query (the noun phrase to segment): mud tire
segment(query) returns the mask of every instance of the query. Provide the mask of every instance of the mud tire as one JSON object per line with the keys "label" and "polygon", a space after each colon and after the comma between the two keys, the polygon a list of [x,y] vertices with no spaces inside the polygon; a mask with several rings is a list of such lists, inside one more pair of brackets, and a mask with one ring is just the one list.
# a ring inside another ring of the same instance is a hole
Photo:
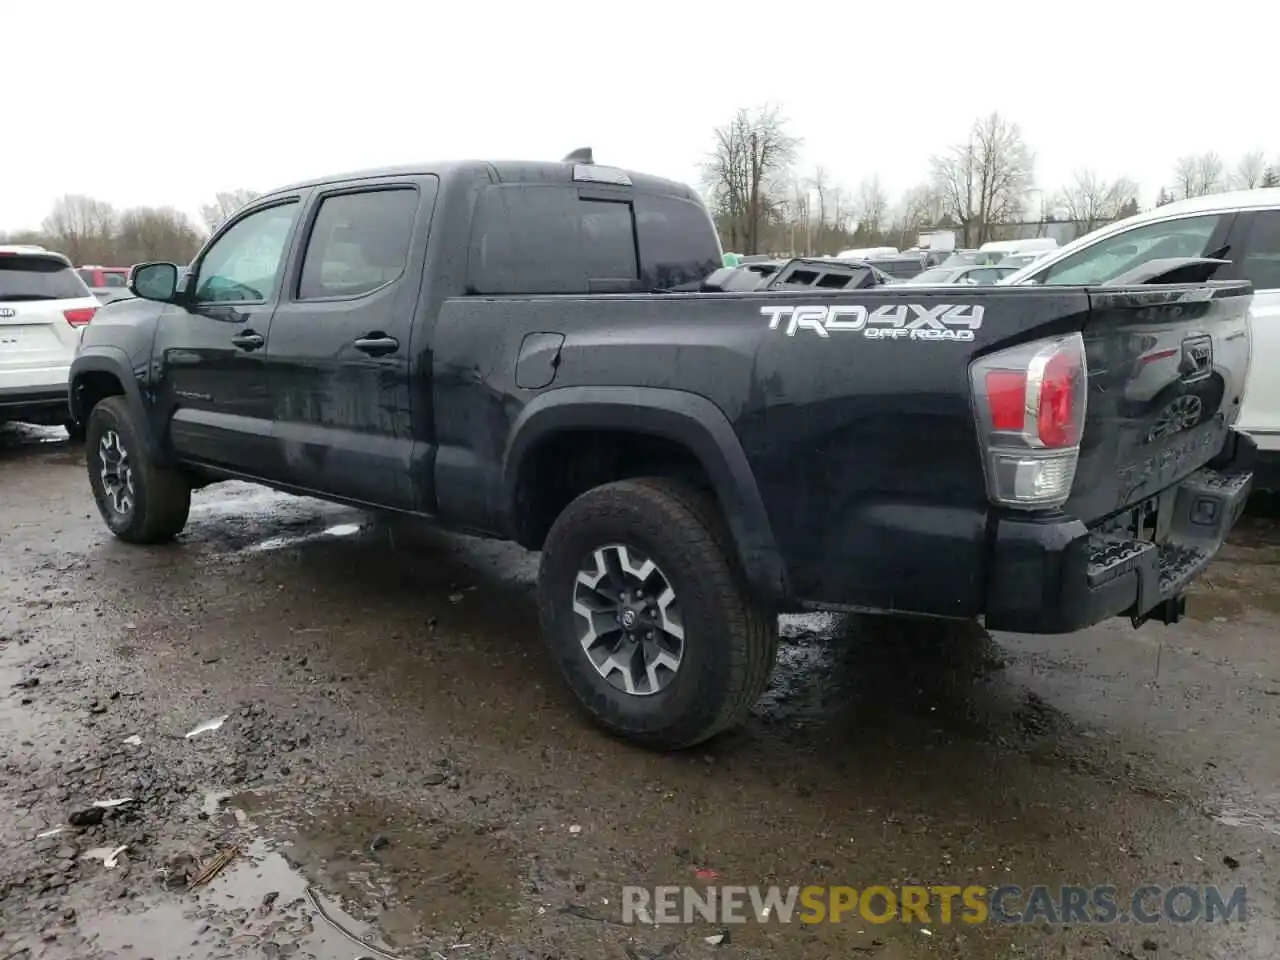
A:
{"label": "mud tire", "polygon": [[[90,483],[99,512],[114,535],[128,543],[153,544],[172,540],[186,525],[190,507],[191,483],[181,471],[158,466],[148,459],[139,428],[133,421],[124,396],[110,396],[93,407],[86,428],[86,461]],[[108,431],[115,431],[129,456],[133,483],[133,501],[131,509],[122,513],[114,508],[103,481],[100,445]]]}
{"label": "mud tire", "polygon": [[[652,749],[673,750],[694,746],[742,723],[767,686],[777,657],[778,616],[755,600],[740,567],[719,508],[711,497],[685,482],[662,478],[642,478],[609,483],[580,495],[559,515],[544,544],[539,575],[539,611],[543,636],[564,679],[589,717],[609,732]],[[634,696],[614,687],[600,675],[581,648],[582,619],[573,611],[574,586],[585,559],[605,544],[623,544],[651,558],[664,573],[681,604],[685,650],[679,667],[668,686],[649,696]]]}

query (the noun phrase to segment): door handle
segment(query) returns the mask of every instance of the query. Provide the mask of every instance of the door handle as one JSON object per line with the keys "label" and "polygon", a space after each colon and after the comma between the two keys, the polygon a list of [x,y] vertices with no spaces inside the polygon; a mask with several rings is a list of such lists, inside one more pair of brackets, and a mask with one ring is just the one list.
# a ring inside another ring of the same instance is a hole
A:
{"label": "door handle", "polygon": [[236,346],[248,352],[261,348],[265,345],[265,338],[251,330],[247,330],[231,338],[231,343]]}
{"label": "door handle", "polygon": [[398,339],[376,332],[355,340],[352,344],[355,348],[372,356],[381,356],[395,352],[399,347]]}

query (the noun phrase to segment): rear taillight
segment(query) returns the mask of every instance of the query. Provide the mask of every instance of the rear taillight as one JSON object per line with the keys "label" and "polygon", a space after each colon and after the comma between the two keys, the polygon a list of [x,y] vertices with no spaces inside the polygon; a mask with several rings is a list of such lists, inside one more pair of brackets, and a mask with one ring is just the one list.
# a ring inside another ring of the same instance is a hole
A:
{"label": "rear taillight", "polygon": [[69,325],[73,327],[80,327],[88,324],[93,318],[96,312],[96,308],[89,307],[64,310],[64,316]]}
{"label": "rear taillight", "polygon": [[1077,464],[1086,411],[1087,374],[1083,339],[1078,333],[1063,337],[1041,340],[984,356],[971,364],[970,377],[989,498],[997,505],[1034,509],[1060,507],[1069,497]]}

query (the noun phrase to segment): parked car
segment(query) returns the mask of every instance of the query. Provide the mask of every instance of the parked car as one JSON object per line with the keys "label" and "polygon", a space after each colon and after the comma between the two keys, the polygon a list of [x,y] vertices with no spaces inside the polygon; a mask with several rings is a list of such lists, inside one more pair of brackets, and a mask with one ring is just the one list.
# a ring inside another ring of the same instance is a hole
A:
{"label": "parked car", "polygon": [[[1228,260],[1213,276],[1220,280],[1249,280],[1254,288],[1251,316],[1254,368],[1263,374],[1249,378],[1238,425],[1258,443],[1261,455],[1258,485],[1280,490],[1280,380],[1268,375],[1280,358],[1280,188],[1265,188],[1212,195],[1173,202],[1095,230],[1005,279],[1002,284],[1101,284],[1155,260],[1183,257],[1207,257]],[[1160,350],[1175,350],[1176,345],[1162,344]]]}
{"label": "parked car", "polygon": [[968,249],[963,249],[952,252],[943,259],[939,266],[944,267],[977,266],[993,266],[1003,259],[1005,254],[998,251],[983,251]]}
{"label": "parked car", "polygon": [[1048,257],[1050,251],[1037,252],[1017,253],[1005,255],[998,261],[997,266],[1010,272]]}
{"label": "parked car", "polygon": [[879,270],[899,280],[907,280],[924,271],[928,265],[925,254],[917,253],[903,254],[891,257],[883,257],[867,258],[865,262],[870,263]]}
{"label": "parked car", "polygon": [[[130,279],[135,298],[105,305],[88,329],[71,371],[71,410],[88,423],[87,480],[105,525],[124,542],[171,540],[186,525],[192,489],[227,478],[247,479],[290,492],[435,518],[441,524],[539,549],[538,616],[550,656],[585,712],[611,732],[663,749],[690,746],[742,721],[767,684],[776,657],[779,612],[818,608],[965,619],[982,616],[990,629],[1067,633],[1116,615],[1176,622],[1188,584],[1217,552],[1249,495],[1251,442],[1232,429],[1249,360],[1248,283],[1069,287],[1052,296],[1004,287],[849,287],[865,270],[824,260],[782,267],[816,277],[780,289],[748,263],[725,269],[713,221],[694,190],[670,181],[594,164],[579,162],[423,164],[313,180],[269,192],[236,213],[206,242],[180,288],[175,264],[141,264]],[[1131,341],[1155,329],[1165,342],[1208,341],[1220,396],[1197,434],[1150,435],[1151,409],[1113,405],[1133,376]],[[768,289],[707,294],[709,277],[727,271]]]}
{"label": "parked car", "polygon": [[68,422],[68,377],[70,365],[83,328],[93,319],[99,304],[64,255],[36,245],[0,245],[0,423],[15,421],[49,425],[65,424],[74,437],[80,436],[80,425]]}
{"label": "parked car", "polygon": [[994,284],[1014,271],[1013,267],[995,266],[955,266],[951,267],[937,267],[925,271],[903,282],[910,285],[949,284],[962,284],[979,285]]}
{"label": "parked car", "polygon": [[130,268],[108,267],[92,265],[78,267],[77,272],[95,297],[102,303],[132,296],[128,288],[128,280]]}

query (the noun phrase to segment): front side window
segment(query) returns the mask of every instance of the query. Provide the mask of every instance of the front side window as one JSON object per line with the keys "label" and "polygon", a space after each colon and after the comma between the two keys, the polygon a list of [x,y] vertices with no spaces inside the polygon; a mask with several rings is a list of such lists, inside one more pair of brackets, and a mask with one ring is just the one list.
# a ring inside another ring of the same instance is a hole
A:
{"label": "front side window", "polygon": [[1208,243],[1222,220],[1223,214],[1210,214],[1144,225],[1108,237],[1060,260],[1033,278],[1035,282],[1053,285],[1095,285],[1105,283],[1152,260],[1181,257],[1199,257],[1205,254]]}
{"label": "front side window", "polygon": [[410,187],[329,196],[322,201],[314,222],[303,263],[298,292],[299,300],[361,296],[393,282],[403,274],[406,266],[418,204],[416,191]]}
{"label": "front side window", "polygon": [[268,300],[276,289],[292,227],[298,211],[297,201],[289,202],[255,211],[234,224],[214,242],[199,264],[195,300],[200,303],[259,302]]}
{"label": "front side window", "polygon": [[1251,282],[1255,290],[1271,290],[1280,289],[1280,210],[1266,210],[1253,214],[1249,233],[1239,268],[1240,277]]}

